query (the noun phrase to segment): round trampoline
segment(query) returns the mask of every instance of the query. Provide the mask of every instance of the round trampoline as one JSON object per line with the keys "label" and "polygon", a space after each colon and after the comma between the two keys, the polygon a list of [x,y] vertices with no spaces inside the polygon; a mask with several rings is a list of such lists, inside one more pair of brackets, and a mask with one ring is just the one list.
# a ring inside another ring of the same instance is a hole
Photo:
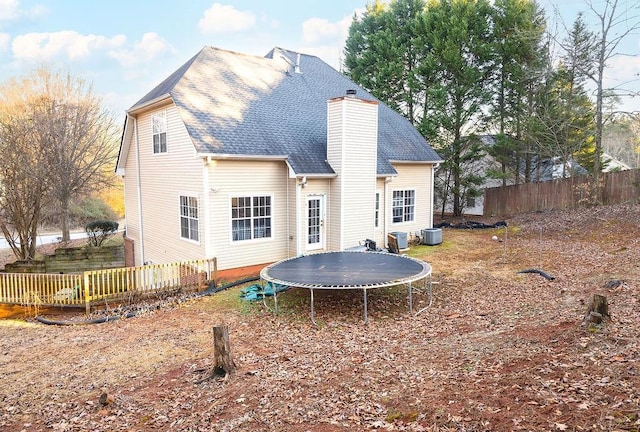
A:
{"label": "round trampoline", "polygon": [[[398,285],[407,285],[409,290],[409,308],[413,315],[412,282],[423,280],[426,287],[428,281],[430,304],[432,300],[431,279],[431,266],[424,262],[407,256],[378,252],[350,251],[342,251],[305,255],[280,261],[263,268],[260,275],[263,280],[276,284],[293,287],[310,289],[311,299],[311,320],[315,325],[314,314],[314,303],[313,290],[318,289],[334,290],[351,289],[362,289],[364,298],[364,320],[367,321],[367,290]],[[275,307],[277,311],[277,298],[274,294]]]}

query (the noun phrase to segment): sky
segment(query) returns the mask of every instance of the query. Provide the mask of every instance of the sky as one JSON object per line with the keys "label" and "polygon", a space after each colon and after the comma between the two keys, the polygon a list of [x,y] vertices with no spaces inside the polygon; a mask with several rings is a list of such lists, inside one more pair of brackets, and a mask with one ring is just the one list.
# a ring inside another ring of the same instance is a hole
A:
{"label": "sky", "polygon": [[[205,46],[211,46],[243,53],[263,56],[276,46],[317,56],[338,70],[343,48],[354,13],[363,11],[369,0],[159,0],[0,0],[0,85],[9,79],[25,76],[41,65],[73,75],[92,85],[93,91],[102,97],[106,108],[123,117],[128,108]],[[618,57],[608,73],[611,84],[635,79],[630,88],[640,93],[640,34],[625,39],[624,52],[635,55]],[[567,23],[573,22],[578,10],[587,10],[585,0],[561,0],[560,14]],[[623,99],[625,109],[640,110],[640,96]],[[549,15],[553,15],[555,0],[538,0]],[[619,0],[633,4],[638,0]],[[593,0],[596,4],[604,0]]]}

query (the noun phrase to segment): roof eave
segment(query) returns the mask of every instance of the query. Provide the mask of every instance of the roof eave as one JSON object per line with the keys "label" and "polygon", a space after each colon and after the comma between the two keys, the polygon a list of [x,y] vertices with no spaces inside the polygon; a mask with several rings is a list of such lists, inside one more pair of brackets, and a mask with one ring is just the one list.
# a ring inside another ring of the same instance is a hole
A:
{"label": "roof eave", "polygon": [[172,99],[171,95],[168,92],[162,95],[151,100],[138,105],[132,107],[125,112],[130,115],[134,115],[140,112],[150,108],[156,105],[167,101]]}
{"label": "roof eave", "polygon": [[389,160],[390,163],[395,164],[423,164],[427,165],[434,164],[438,164],[443,162],[445,161],[441,159],[439,160]]}
{"label": "roof eave", "polygon": [[252,160],[250,161],[258,160],[256,161],[265,160],[279,160],[286,161],[289,157],[286,155],[251,155],[235,154],[231,154],[209,153],[201,152],[197,154],[199,157],[204,158],[215,160]]}

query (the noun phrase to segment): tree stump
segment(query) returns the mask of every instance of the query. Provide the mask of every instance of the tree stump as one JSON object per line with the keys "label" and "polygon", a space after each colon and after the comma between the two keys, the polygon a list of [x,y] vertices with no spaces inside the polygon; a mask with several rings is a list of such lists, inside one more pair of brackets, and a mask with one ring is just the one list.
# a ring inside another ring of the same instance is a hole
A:
{"label": "tree stump", "polygon": [[608,304],[607,297],[599,294],[594,294],[592,301],[587,312],[583,321],[584,323],[601,324],[605,319],[610,317],[608,310]]}
{"label": "tree stump", "polygon": [[231,373],[235,370],[236,366],[231,357],[230,350],[228,326],[214,326],[213,329],[214,355],[215,365],[212,374],[214,376],[224,377]]}

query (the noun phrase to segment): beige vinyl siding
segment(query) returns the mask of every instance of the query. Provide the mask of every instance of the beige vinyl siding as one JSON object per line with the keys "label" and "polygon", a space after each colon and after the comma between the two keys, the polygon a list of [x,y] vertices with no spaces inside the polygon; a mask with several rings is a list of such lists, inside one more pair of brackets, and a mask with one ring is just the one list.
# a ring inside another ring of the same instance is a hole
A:
{"label": "beige vinyl siding", "polygon": [[[291,202],[291,195],[287,196],[287,183],[291,187],[288,175],[288,168],[284,161],[252,161],[212,160],[209,166],[210,189],[214,191],[210,195],[211,221],[211,237],[213,254],[217,257],[219,270],[273,262],[286,258],[294,246],[290,244],[288,229],[292,229],[292,224],[287,225],[288,207],[295,206],[295,196]],[[232,241],[231,220],[231,201],[233,197],[242,197],[245,196],[271,196],[271,237],[237,241]]]}
{"label": "beige vinyl siding", "polygon": [[[193,145],[175,106],[172,104],[160,109],[138,115],[138,124],[140,167],[142,173],[141,190],[143,199],[142,210],[145,262],[162,263],[205,258],[204,243],[203,183],[202,177],[203,161],[196,156]],[[181,238],[179,196],[195,196],[198,200],[200,240],[197,242]],[[153,154],[152,125],[152,114],[166,109],[167,127],[167,153]]]}
{"label": "beige vinyl siding", "polygon": [[[432,172],[433,166],[425,164],[394,164],[394,168],[397,170],[398,174],[387,186],[388,195],[384,198],[386,207],[385,214],[388,222],[387,227],[389,232],[393,232],[397,231],[401,232],[414,233],[418,232],[422,229],[431,227],[433,210],[431,197],[432,189]],[[414,221],[410,222],[393,223],[392,212],[393,190],[415,190]]]}
{"label": "beige vinyl siding", "polygon": [[328,160],[338,175],[332,188],[332,221],[331,230],[337,223],[339,231],[337,244],[335,240],[337,234],[332,231],[330,247],[337,249],[343,249],[357,245],[365,239],[374,236],[374,203],[376,184],[377,154],[377,128],[378,104],[347,97],[329,100],[329,115]]}

